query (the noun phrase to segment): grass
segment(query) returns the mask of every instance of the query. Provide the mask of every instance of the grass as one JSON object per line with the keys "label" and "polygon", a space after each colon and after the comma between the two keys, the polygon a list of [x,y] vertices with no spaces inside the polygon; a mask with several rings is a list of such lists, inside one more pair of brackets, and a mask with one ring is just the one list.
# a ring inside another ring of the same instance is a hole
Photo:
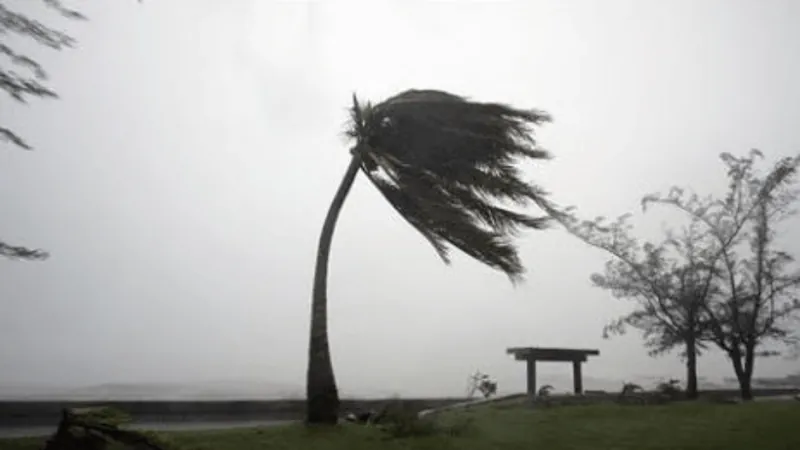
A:
{"label": "grass", "polygon": [[[428,450],[540,449],[545,450],[692,450],[779,450],[800,449],[800,405],[796,402],[765,402],[742,405],[724,405],[703,403],[647,406],[591,405],[535,410],[519,407],[485,407],[444,417],[443,420],[470,420],[472,424],[456,436],[438,435],[400,439],[390,439],[375,428],[350,425],[329,429],[308,430],[301,426],[216,431],[163,433],[162,437],[182,450],[291,450],[365,450],[369,449]],[[32,450],[42,448],[41,439],[0,440],[0,450]]]}

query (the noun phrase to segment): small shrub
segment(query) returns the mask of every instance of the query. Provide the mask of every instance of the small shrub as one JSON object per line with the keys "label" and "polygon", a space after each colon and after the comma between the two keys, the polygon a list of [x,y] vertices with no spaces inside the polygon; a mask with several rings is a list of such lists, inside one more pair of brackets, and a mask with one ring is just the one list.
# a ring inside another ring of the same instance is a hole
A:
{"label": "small shrub", "polygon": [[634,383],[626,382],[623,386],[618,397],[618,402],[625,404],[644,404],[646,399],[640,394],[644,391],[640,385]]}
{"label": "small shrub", "polygon": [[468,398],[472,398],[475,394],[477,392],[481,393],[486,400],[497,393],[497,382],[491,379],[488,374],[484,374],[478,371],[470,377],[467,396]]}
{"label": "small shrub", "polygon": [[620,393],[620,395],[630,395],[638,392],[642,392],[643,388],[639,385],[634,383],[629,382],[625,382]]}
{"label": "small shrub", "polygon": [[551,385],[544,385],[538,390],[537,395],[537,396],[542,397],[549,397],[554,389],[555,388]]}
{"label": "small shrub", "polygon": [[395,400],[384,407],[380,414],[380,420],[376,423],[385,434],[387,439],[397,439],[423,437],[435,435],[458,436],[462,435],[470,429],[473,423],[472,418],[462,414],[446,416],[445,418],[437,418],[433,415],[421,417],[409,404],[400,400]]}
{"label": "small shrub", "polygon": [[659,394],[669,400],[677,400],[684,397],[684,391],[681,386],[679,380],[675,379],[669,379],[671,380],[661,382],[657,385],[656,390]]}
{"label": "small shrub", "polygon": [[550,407],[555,405],[554,399],[551,398],[551,395],[554,388],[552,385],[545,385],[539,388],[533,400],[533,406],[539,406]]}
{"label": "small shrub", "polygon": [[111,448],[127,448],[141,450],[166,450],[172,446],[158,439],[154,435],[120,428],[119,426],[130,421],[128,415],[121,411],[105,407],[92,408],[68,409],[62,410],[62,417],[55,432],[45,444],[44,450],[105,450]]}
{"label": "small shrub", "polygon": [[386,406],[382,412],[380,421],[378,422],[380,426],[387,434],[391,438],[402,438],[428,436],[436,433],[436,423],[432,417],[420,417],[417,411],[411,408],[408,403],[398,400],[396,400]]}

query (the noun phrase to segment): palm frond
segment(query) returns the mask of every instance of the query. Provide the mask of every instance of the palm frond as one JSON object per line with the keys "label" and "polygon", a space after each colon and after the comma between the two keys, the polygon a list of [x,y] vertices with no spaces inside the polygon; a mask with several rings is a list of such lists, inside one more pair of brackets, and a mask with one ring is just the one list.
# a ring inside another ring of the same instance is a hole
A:
{"label": "palm frond", "polygon": [[13,245],[0,241],[0,256],[12,259],[29,260],[42,260],[48,258],[49,256],[48,252],[38,249],[33,249],[21,246]]}
{"label": "palm frond", "polygon": [[[409,90],[375,105],[360,105],[354,95],[348,135],[355,140],[354,151],[362,157],[362,170],[393,207],[430,242],[445,262],[449,262],[448,243],[481,262],[504,272],[514,281],[520,280],[524,269],[512,240],[521,229],[543,229],[548,225],[552,208],[543,189],[523,180],[517,164],[526,159],[549,159],[550,153],[538,146],[533,134],[534,127],[550,120],[549,114],[536,110],[520,110],[502,104],[473,102],[447,92],[431,90]],[[534,216],[508,209],[508,204],[524,208],[532,203],[545,210],[545,216]]]}

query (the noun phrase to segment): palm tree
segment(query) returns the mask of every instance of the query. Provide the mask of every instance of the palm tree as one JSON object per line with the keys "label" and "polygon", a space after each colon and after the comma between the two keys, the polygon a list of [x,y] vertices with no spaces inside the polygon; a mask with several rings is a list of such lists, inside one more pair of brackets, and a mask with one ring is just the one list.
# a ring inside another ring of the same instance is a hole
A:
{"label": "palm tree", "polygon": [[554,212],[541,188],[522,180],[517,164],[522,159],[548,159],[550,154],[538,146],[533,136],[533,127],[551,120],[547,113],[536,110],[519,110],[502,104],[474,102],[446,92],[433,90],[407,90],[376,105],[360,104],[354,94],[348,135],[355,143],[351,150],[351,160],[326,216],[319,242],[313,289],[307,379],[307,407],[306,422],[310,424],[336,424],[338,415],[339,399],[330,356],[327,328],[327,277],[330,248],[337,218],[359,169],[402,217],[428,240],[445,263],[449,263],[448,244],[481,262],[508,275],[513,284],[521,280],[524,269],[512,239],[521,228],[542,229],[548,224],[548,216],[535,217],[508,209],[508,203],[523,207],[533,202],[549,214]]}

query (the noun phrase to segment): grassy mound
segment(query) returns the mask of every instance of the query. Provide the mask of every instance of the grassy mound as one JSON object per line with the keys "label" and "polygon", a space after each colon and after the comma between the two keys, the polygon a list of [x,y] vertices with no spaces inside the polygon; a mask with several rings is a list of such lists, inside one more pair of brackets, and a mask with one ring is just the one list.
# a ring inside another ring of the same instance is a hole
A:
{"label": "grassy mound", "polygon": [[[457,433],[431,432],[427,429],[418,435],[393,436],[378,427],[345,425],[332,429],[307,429],[300,425],[270,428],[214,431],[163,433],[163,439],[184,450],[291,450],[371,450],[375,449],[434,450],[448,449],[457,450],[510,449],[533,448],[547,450],[600,450],[604,449],[629,450],[775,450],[800,449],[800,432],[796,429],[800,419],[800,404],[796,402],[758,402],[738,405],[699,403],[686,403],[658,406],[628,406],[608,404],[545,409],[526,407],[487,407],[442,415],[437,421],[469,424]],[[34,450],[43,447],[40,439],[0,440],[0,450]]]}

